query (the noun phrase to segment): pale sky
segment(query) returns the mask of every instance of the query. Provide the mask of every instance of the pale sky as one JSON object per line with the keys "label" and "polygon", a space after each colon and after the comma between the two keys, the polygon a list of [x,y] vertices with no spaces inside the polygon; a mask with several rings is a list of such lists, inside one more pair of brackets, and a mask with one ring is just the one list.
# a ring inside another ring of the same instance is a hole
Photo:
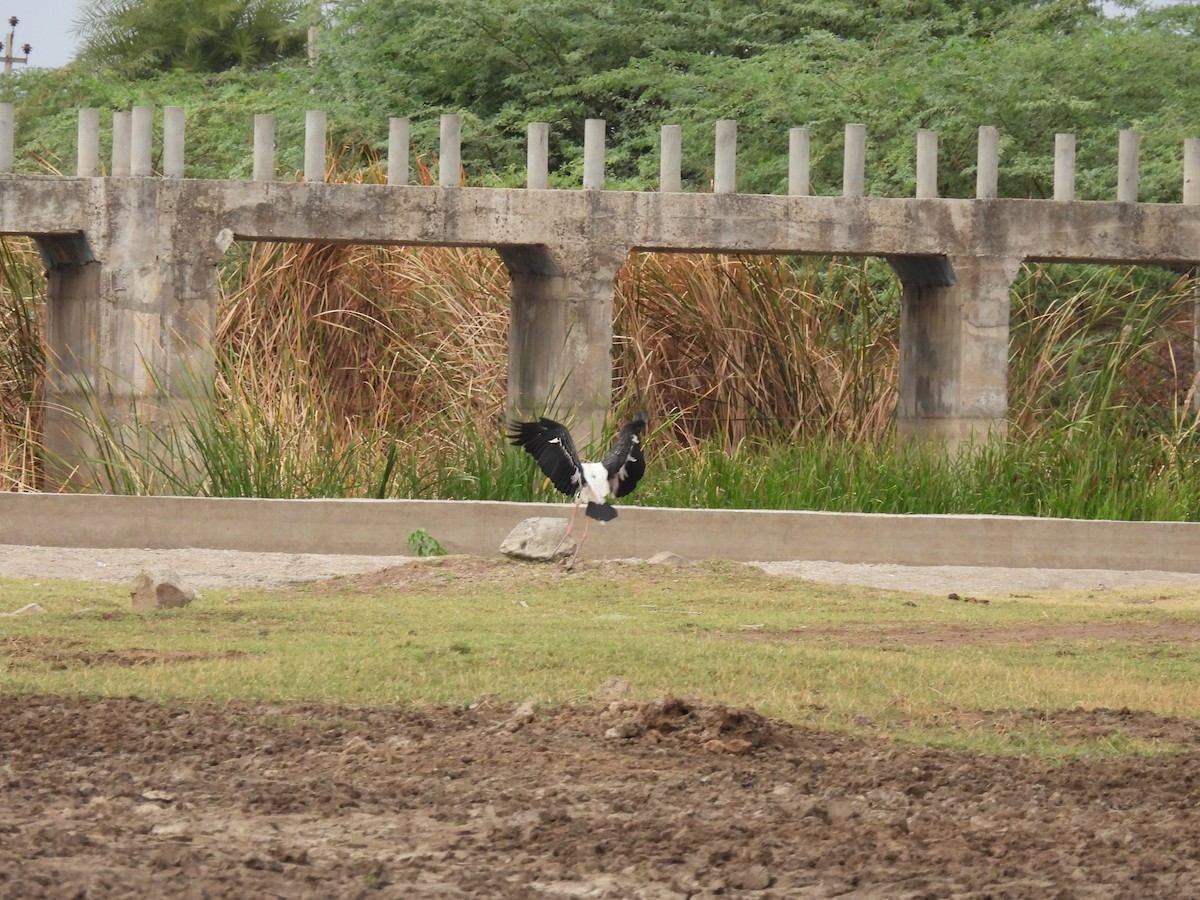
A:
{"label": "pale sky", "polygon": [[8,52],[9,17],[16,15],[19,20],[15,33],[16,55],[22,55],[19,49],[23,43],[32,44],[28,65],[52,68],[57,68],[67,63],[74,53],[76,41],[71,33],[73,21],[85,0],[0,0],[0,39]]}
{"label": "pale sky", "polygon": [[[64,65],[73,57],[77,41],[72,33],[73,21],[88,0],[0,0],[0,40],[6,44],[9,30],[7,19],[15,15],[19,20],[15,37],[16,49],[28,41],[33,48],[28,65],[54,68]],[[1154,5],[1164,5],[1173,0],[1153,0]]]}

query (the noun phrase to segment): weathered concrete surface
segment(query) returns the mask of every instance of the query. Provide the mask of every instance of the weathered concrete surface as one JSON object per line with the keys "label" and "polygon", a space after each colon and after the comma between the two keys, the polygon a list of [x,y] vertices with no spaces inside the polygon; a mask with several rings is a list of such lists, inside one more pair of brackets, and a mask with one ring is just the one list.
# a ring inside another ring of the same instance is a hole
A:
{"label": "weathered concrete surface", "polygon": [[875,255],[888,258],[904,282],[898,431],[955,444],[971,435],[1002,431],[1005,423],[1009,284],[1022,260],[1048,260],[1188,266],[1200,264],[1200,220],[1194,205],[1088,201],[912,199],[247,182],[140,178],[62,178],[3,176],[0,180],[0,232],[35,235],[50,268],[48,338],[57,370],[47,389],[49,448],[69,465],[88,456],[91,448],[79,421],[101,417],[136,434],[157,431],[207,385],[213,371],[211,344],[217,296],[217,263],[233,239],[496,247],[511,271],[513,303],[507,412],[520,417],[546,410],[571,421],[581,443],[590,443],[610,408],[613,282],[630,251]]}
{"label": "weathered concrete surface", "polygon": [[[798,511],[685,510],[623,506],[616,522],[592,528],[585,551],[586,558],[648,558],[665,550],[691,559],[710,558],[748,561],[805,560],[933,566],[986,566],[1200,572],[1200,523],[1149,523],[982,516],[870,515]],[[269,500],[0,493],[0,544],[77,547],[166,549],[188,547],[266,552],[401,555],[408,553],[407,535],[425,528],[449,553],[496,556],[501,542],[521,520],[535,516],[570,516],[569,504],[507,503],[457,501]]]}

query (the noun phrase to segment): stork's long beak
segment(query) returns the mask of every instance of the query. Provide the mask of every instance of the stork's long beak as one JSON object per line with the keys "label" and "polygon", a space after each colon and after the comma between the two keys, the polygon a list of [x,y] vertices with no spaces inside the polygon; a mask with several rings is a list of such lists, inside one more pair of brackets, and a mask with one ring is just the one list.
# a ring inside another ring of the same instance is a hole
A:
{"label": "stork's long beak", "polygon": [[549,477],[545,477],[542,487],[543,492],[551,484],[551,480]]}

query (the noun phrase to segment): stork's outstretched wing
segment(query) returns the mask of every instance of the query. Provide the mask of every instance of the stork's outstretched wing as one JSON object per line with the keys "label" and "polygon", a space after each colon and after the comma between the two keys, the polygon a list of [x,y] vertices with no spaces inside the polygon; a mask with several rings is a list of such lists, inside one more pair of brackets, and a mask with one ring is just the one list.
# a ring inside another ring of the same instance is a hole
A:
{"label": "stork's outstretched wing", "polygon": [[645,464],[641,446],[641,437],[647,425],[648,418],[644,409],[620,429],[608,454],[602,462],[609,476],[609,488],[614,497],[621,497],[631,493],[645,472]]}
{"label": "stork's outstretched wing", "polygon": [[536,422],[511,423],[509,436],[513,445],[521,447],[534,457],[542,471],[561,493],[574,496],[583,484],[582,464],[567,427],[543,416]]}

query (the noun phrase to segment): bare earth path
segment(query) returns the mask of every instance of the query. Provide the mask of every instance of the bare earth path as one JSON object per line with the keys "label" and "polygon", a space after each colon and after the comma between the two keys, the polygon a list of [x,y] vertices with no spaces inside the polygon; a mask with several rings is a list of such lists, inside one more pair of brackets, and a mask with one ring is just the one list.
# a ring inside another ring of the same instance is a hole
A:
{"label": "bare earth path", "polygon": [[[588,704],[535,711],[501,704],[462,708],[283,706],[254,703],[158,705],[131,698],[93,700],[0,695],[0,897],[613,897],[1200,897],[1200,722],[1111,710],[997,713],[997,725],[1028,716],[1069,735],[1155,738],[1179,744],[1183,752],[1149,759],[1052,761],[908,747],[863,737],[805,731],[746,711],[675,698]],[[143,568],[168,565],[200,587],[283,584],[290,580],[374,571],[398,560],[215,553],[211,551],[73,551],[0,547],[0,575],[126,581]],[[1037,589],[1045,584],[1089,588],[1189,583],[1192,577],[1130,573],[926,570],[801,563],[792,571],[805,577],[920,588],[933,592]]]}
{"label": "bare earth path", "polygon": [[[361,574],[411,561],[412,557],[261,553],[190,548],[173,550],[72,548],[0,545],[0,577],[49,578],[128,583],[144,568],[169,567],[195,587],[273,587],[341,575]],[[949,566],[910,566],[804,561],[761,563],[761,567],[770,574],[799,576],[816,582],[849,584],[937,593],[952,591],[981,593],[1058,589],[1109,589],[1177,585],[1200,585],[1200,574],[1152,571],[1078,570]]]}

